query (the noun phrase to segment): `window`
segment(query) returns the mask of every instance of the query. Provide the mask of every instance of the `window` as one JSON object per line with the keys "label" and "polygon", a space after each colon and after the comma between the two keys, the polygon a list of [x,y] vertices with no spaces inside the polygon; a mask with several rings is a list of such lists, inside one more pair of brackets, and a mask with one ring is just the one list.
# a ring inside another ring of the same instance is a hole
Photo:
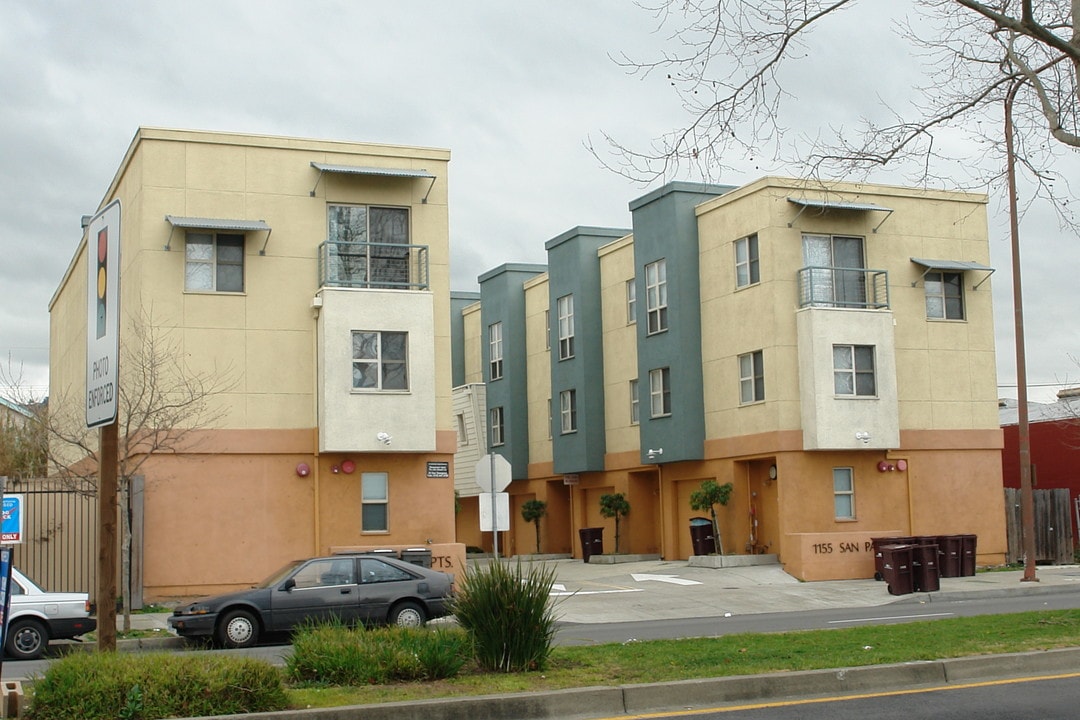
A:
{"label": "window", "polygon": [[394,208],[354,205],[328,205],[328,279],[349,287],[382,288],[409,287],[409,212],[407,208]]}
{"label": "window", "polygon": [[810,303],[821,306],[862,307],[866,306],[866,269],[863,248],[863,238],[858,237],[803,234],[804,262],[810,274],[809,283]]}
{"label": "window", "polygon": [[490,380],[497,380],[503,378],[503,358],[502,325],[500,321],[489,326]]}
{"label": "window", "polygon": [[384,472],[366,472],[361,475],[362,494],[361,527],[362,532],[388,532],[388,475]]}
{"label": "window", "polygon": [[760,282],[759,269],[758,238],[756,233],[735,242],[735,250],[736,286],[739,288]]}
{"label": "window", "polygon": [[661,368],[650,371],[650,407],[651,417],[661,417],[671,415],[670,368]]}
{"label": "window", "polygon": [[649,335],[667,330],[667,298],[666,275],[666,260],[662,259],[645,266],[647,298],[647,331]]}
{"label": "window", "polygon": [[740,377],[740,404],[747,404],[764,401],[765,397],[763,362],[763,351],[756,351],[751,353],[743,354],[738,357]]}
{"label": "window", "polygon": [[185,291],[244,292],[244,236],[239,234],[211,233],[187,233],[185,248]]}
{"label": "window", "polygon": [[504,445],[504,430],[503,407],[490,408],[489,415],[490,439],[490,443],[492,447]]}
{"label": "window", "polygon": [[550,331],[550,310],[545,310],[544,313],[545,341],[545,349],[549,351],[551,347],[550,338],[551,334]]}
{"label": "window", "polygon": [[560,407],[561,429],[562,434],[566,434],[576,432],[577,428],[576,421],[576,390],[565,390],[560,392]]}
{"label": "window", "polygon": [[924,275],[926,312],[928,318],[937,319],[964,320],[963,293],[963,277],[961,273],[931,271]]}
{"label": "window", "polygon": [[639,384],[637,379],[633,379],[629,381],[630,397],[630,420],[632,425],[638,425],[640,422]]}
{"label": "window", "polygon": [[352,331],[352,339],[353,389],[364,390],[408,390],[408,334],[404,332],[372,331]]}
{"label": "window", "polygon": [[574,357],[574,318],[573,295],[566,295],[557,300],[559,331],[559,353],[560,361]]}
{"label": "window", "polygon": [[469,445],[469,441],[464,414],[457,414],[456,417],[457,441],[457,445],[459,449]]}
{"label": "window", "polygon": [[547,419],[547,438],[550,440],[553,436],[553,410],[552,399],[549,397],[547,401],[548,418]]}
{"label": "window", "polygon": [[833,345],[834,389],[837,395],[876,396],[874,347],[858,345]]}
{"label": "window", "polygon": [[360,558],[360,575],[362,584],[383,582],[410,581],[416,580],[410,574],[381,560],[372,558]]}
{"label": "window", "polygon": [[835,519],[855,519],[853,472],[853,468],[833,468],[834,501]]}
{"label": "window", "polygon": [[629,279],[626,283],[627,324],[636,324],[636,279]]}

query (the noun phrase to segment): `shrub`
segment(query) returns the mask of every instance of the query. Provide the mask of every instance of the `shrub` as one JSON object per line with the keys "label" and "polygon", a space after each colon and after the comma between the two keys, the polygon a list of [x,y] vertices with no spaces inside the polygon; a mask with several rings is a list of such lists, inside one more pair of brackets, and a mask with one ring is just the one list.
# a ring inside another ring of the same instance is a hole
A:
{"label": "shrub", "polygon": [[379,684],[396,681],[433,680],[456,676],[470,655],[468,636],[458,628],[427,629],[391,626],[371,629],[331,623],[305,627],[294,634],[292,655],[286,662],[286,674],[290,680],[300,683],[328,685],[356,685]]}
{"label": "shrub", "polygon": [[72,654],[52,663],[43,677],[35,682],[27,716],[32,720],[113,720],[120,718],[155,720],[162,718],[254,713],[286,709],[287,701],[282,677],[279,671],[267,663],[258,659],[200,654],[134,654],[97,652]]}
{"label": "shrub", "polygon": [[555,617],[550,601],[550,593],[554,580],[554,570],[541,565],[531,566],[526,573],[519,562],[514,565],[497,560],[484,567],[473,567],[465,574],[461,589],[454,602],[454,614],[471,639],[476,659],[481,668],[488,671],[514,672],[543,669],[550,655],[555,629]]}

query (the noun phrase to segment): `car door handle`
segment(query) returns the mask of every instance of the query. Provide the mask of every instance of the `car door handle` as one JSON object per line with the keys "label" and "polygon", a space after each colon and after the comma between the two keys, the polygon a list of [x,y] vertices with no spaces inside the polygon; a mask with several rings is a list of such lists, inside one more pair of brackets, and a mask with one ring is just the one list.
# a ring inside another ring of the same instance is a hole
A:
{"label": "car door handle", "polygon": [[341,595],[342,594],[350,594],[351,592],[351,588],[345,587],[340,590]]}

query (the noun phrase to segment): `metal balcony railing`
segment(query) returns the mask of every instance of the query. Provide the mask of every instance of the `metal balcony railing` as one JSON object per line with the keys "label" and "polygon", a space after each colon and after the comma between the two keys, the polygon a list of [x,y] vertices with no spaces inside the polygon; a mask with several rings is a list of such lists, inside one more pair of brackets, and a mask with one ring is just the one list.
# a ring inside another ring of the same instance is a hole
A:
{"label": "metal balcony railing", "polygon": [[824,267],[804,267],[798,271],[799,307],[823,307],[869,309],[889,309],[888,280],[887,271],[871,269]]}
{"label": "metal balcony railing", "polygon": [[391,243],[373,243],[337,242],[329,240],[319,245],[319,287],[340,287],[351,288],[425,290],[429,289],[429,269],[428,246]]}

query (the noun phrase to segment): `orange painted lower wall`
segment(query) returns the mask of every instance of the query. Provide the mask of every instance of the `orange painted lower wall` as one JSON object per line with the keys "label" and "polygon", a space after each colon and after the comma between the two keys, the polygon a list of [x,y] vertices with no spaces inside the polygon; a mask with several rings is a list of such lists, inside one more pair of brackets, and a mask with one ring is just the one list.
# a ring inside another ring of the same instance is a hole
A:
{"label": "orange painted lower wall", "polygon": [[[202,442],[193,444],[188,453],[148,458],[140,470],[145,477],[143,565],[144,597],[147,602],[173,600],[247,587],[258,582],[290,560],[328,553],[335,546],[435,546],[455,543],[453,481],[438,463],[452,463],[452,456],[444,454],[390,453],[316,456],[314,431],[252,431],[201,432]],[[387,532],[365,532],[361,525],[361,477],[364,472],[388,473]]]}

